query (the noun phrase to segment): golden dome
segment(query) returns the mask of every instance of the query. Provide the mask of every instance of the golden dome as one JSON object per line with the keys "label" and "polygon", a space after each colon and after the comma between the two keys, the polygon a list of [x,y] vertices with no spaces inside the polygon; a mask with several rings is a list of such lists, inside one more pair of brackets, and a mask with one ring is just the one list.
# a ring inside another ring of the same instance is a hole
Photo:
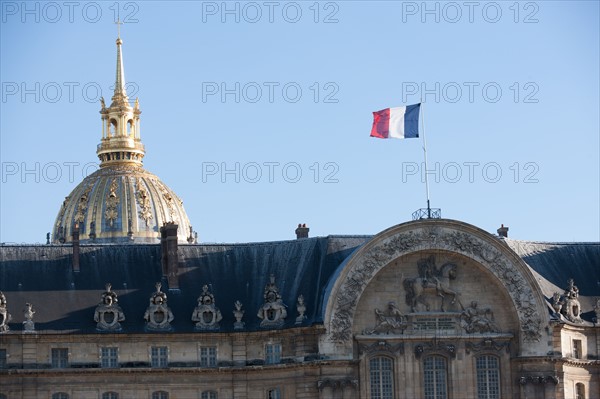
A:
{"label": "golden dome", "polygon": [[145,149],[140,136],[140,115],[139,102],[136,98],[134,106],[130,105],[125,86],[124,71],[121,50],[122,41],[119,37],[117,41],[117,66],[115,88],[111,105],[107,108],[101,98],[102,139],[97,148],[97,154],[100,161],[100,169],[83,180],[66,198],[62,205],[53,228],[53,242],[60,243],[72,241],[72,234],[77,226],[81,242],[119,243],[125,242],[156,243],[160,241],[160,227],[167,222],[173,222],[178,225],[178,241],[193,242],[192,230],[182,202],[177,195],[156,176],[142,168],[142,160],[145,154]]}

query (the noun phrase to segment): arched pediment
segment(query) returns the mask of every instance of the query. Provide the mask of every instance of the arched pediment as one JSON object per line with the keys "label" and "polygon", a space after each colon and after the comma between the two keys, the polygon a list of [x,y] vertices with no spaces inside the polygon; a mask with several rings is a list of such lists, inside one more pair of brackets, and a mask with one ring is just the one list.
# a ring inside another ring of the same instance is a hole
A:
{"label": "arched pediment", "polygon": [[330,282],[325,303],[325,325],[327,332],[325,340],[337,346],[348,346],[352,343],[355,312],[360,298],[370,282],[382,268],[399,258],[422,251],[443,251],[447,253],[455,253],[470,259],[482,266],[497,279],[510,298],[519,322],[519,338],[522,343],[536,343],[541,341],[543,327],[548,321],[545,302],[530,270],[520,257],[498,238],[480,229],[462,222],[444,219],[430,219],[401,224],[379,233],[348,258],[340,267],[334,280]]}

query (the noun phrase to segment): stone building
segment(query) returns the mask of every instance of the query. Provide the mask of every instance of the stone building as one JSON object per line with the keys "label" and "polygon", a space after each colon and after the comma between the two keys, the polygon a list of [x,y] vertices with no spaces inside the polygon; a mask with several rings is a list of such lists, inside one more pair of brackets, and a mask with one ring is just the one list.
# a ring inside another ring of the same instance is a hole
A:
{"label": "stone building", "polygon": [[0,246],[0,398],[84,398],[315,399],[510,398],[579,399],[600,397],[600,331],[597,323],[600,311],[600,243],[538,243],[508,239],[505,226],[494,235],[466,223],[447,219],[422,219],[396,225],[374,236],[333,236],[309,238],[307,225],[298,225],[296,240],[246,244],[197,244],[180,199],[157,178],[142,168],[144,149],[139,134],[139,102],[131,107],[125,91],[120,38],[117,42],[117,80],[111,106],[102,105],[103,134],[97,151],[102,169],[82,181],[61,206],[54,230],[54,241],[45,245]]}

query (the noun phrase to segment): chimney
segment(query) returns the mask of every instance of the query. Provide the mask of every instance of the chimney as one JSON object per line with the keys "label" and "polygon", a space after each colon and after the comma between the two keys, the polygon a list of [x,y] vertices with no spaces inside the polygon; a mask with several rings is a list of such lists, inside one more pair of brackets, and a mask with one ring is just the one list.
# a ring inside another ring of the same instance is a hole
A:
{"label": "chimney", "polygon": [[298,224],[298,226],[296,230],[295,231],[297,238],[298,239],[304,238],[308,238],[309,228],[305,225],[307,224]]}
{"label": "chimney", "polygon": [[501,224],[501,227],[497,229],[498,236],[500,237],[507,238],[508,236],[508,232],[509,228],[504,226],[505,225]]}
{"label": "chimney", "polygon": [[75,223],[72,234],[72,247],[73,251],[72,256],[72,260],[73,272],[80,272],[79,255],[80,251],[79,230],[79,224]]}
{"label": "chimney", "polygon": [[178,238],[177,233],[178,225],[173,222],[167,222],[160,228],[161,240],[161,261],[163,276],[167,277],[169,289],[179,289],[178,282]]}

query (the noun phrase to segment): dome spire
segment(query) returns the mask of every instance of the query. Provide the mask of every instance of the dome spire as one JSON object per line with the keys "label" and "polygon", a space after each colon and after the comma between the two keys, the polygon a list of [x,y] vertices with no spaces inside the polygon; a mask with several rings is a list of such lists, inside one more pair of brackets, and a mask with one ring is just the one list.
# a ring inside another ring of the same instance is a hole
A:
{"label": "dome spire", "polygon": [[123,63],[122,51],[121,47],[122,43],[120,36],[120,25],[124,24],[119,20],[114,24],[117,24],[118,31],[118,37],[116,41],[117,49],[117,56],[116,75],[114,91],[114,94],[112,98],[113,104],[117,102],[124,103],[122,102],[128,103],[128,99],[126,91],[125,83],[126,83],[125,79]]}
{"label": "dome spire", "polygon": [[107,108],[103,98],[101,98],[101,108],[100,112],[102,120],[102,139],[97,149],[97,154],[101,162],[100,167],[104,167],[116,164],[133,164],[141,166],[145,151],[140,135],[140,115],[139,102],[136,98],[135,105],[131,106],[126,92],[122,52],[122,41],[120,37],[120,25],[123,23],[118,20],[116,23],[118,27],[118,37],[116,41],[117,49],[117,57],[116,76],[114,92],[111,105]]}

